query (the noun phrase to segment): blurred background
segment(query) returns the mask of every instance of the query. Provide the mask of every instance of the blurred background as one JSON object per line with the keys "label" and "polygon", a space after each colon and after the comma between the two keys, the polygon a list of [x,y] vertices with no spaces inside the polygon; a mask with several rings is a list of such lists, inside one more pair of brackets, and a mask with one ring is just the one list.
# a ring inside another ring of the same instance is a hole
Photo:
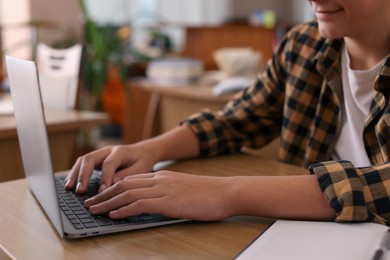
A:
{"label": "blurred background", "polygon": [[[168,22],[172,28],[167,28],[173,39],[173,45],[176,50],[181,50],[185,36],[185,26],[192,26],[220,25],[229,22],[247,21],[250,16],[256,12],[267,9],[275,12],[279,23],[292,24],[303,22],[313,17],[310,8],[306,0],[292,0],[288,1],[278,0],[214,0],[210,1],[204,0],[194,0],[190,1],[174,0],[85,0],[92,17],[99,25],[111,24],[118,26],[129,24],[137,27],[156,22]],[[29,21],[39,21],[54,22],[62,27],[66,28],[77,36],[81,36],[83,32],[83,20],[80,9],[79,1],[75,0],[64,1],[58,0],[0,0],[0,23],[2,27],[2,48],[14,45],[22,39],[30,40],[33,28],[21,25]],[[41,24],[37,29],[40,40],[49,43],[64,39],[64,35],[59,35]],[[28,57],[31,52],[31,46],[26,45],[21,48],[14,48],[18,55]]]}
{"label": "blurred background", "polygon": [[[9,163],[9,179],[17,171],[22,172],[21,166],[17,169],[12,168],[19,163],[14,163],[19,154],[8,83],[3,58],[5,54],[36,61],[38,69],[44,106],[50,112],[61,110],[62,126],[74,128],[69,142],[62,137],[52,143],[58,151],[55,162],[55,170],[69,169],[77,156],[108,144],[124,144],[133,143],[157,135],[174,127],[184,118],[203,109],[217,110],[224,106],[236,92],[247,87],[254,81],[257,74],[262,73],[275,47],[293,25],[314,19],[309,3],[304,0],[190,0],[11,0],[0,0],[0,51],[2,55],[0,62],[0,146],[4,150],[0,157],[0,164]],[[61,153],[65,144],[69,146],[66,161]],[[79,121],[81,111],[86,119]],[[96,116],[101,119],[93,121],[89,119]],[[15,133],[11,138],[9,132],[11,128]]]}

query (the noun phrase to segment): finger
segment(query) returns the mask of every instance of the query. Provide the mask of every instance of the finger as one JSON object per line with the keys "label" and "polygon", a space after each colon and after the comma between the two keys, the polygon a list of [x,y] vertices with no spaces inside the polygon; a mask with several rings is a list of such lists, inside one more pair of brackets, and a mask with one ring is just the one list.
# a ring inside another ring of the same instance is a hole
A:
{"label": "finger", "polygon": [[133,175],[126,176],[124,179],[125,180],[137,179],[152,178],[155,176],[155,173],[151,172],[153,173],[141,173]]}
{"label": "finger", "polygon": [[79,170],[80,170],[81,161],[81,157],[79,157],[69,172],[66,178],[65,179],[65,188],[68,190],[73,189],[75,186],[77,182]]}
{"label": "finger", "polygon": [[[105,158],[102,165],[102,173],[101,183],[99,188],[99,192],[102,192],[113,184],[114,174],[116,178],[117,177],[116,173],[117,169],[118,169],[124,164],[125,158],[122,158],[122,156],[128,156],[126,155],[122,155],[124,154],[117,151],[114,151]],[[127,164],[132,164],[128,162]],[[115,183],[118,181],[114,182]]]}
{"label": "finger", "polygon": [[[145,165],[139,160],[138,160],[129,167],[125,169],[120,170],[116,172],[114,177],[113,182],[114,184],[118,182],[119,181],[131,176],[135,176],[135,178],[138,178],[153,177],[153,173],[145,173]],[[142,175],[143,176],[138,176],[138,175]]]}
{"label": "finger", "polygon": [[116,184],[108,188],[104,191],[89,199],[85,201],[85,206],[88,207],[107,201],[116,196],[130,190],[134,190],[139,189],[152,187],[153,183],[150,178],[147,178],[141,177],[139,178],[135,178],[132,180],[126,180],[119,182]]}
{"label": "finger", "polygon": [[126,192],[118,194],[118,195],[111,198],[100,203],[90,206],[88,210],[92,214],[102,214],[121,207],[133,202],[131,199],[130,191],[126,191]]}
{"label": "finger", "polygon": [[76,191],[77,193],[81,193],[86,192],[87,187],[91,176],[95,168],[99,165],[101,165],[105,158],[110,154],[111,148],[106,147],[102,149],[91,152],[81,157],[81,163],[78,175],[78,182],[76,187]]}
{"label": "finger", "polygon": [[[143,199],[135,201],[132,203],[109,212],[109,217],[113,219],[119,219],[141,214],[145,213],[156,214],[163,214],[163,204],[164,206],[163,199],[159,197],[157,198],[153,198]],[[176,216],[172,216],[170,217],[174,217]]]}
{"label": "finger", "polygon": [[98,204],[96,204],[90,207],[89,210],[91,214],[100,214],[109,212],[113,210],[116,210],[120,208],[133,203],[133,202],[145,197],[150,198],[150,195],[152,198],[156,196],[155,192],[151,191],[153,192],[148,191],[149,188],[141,188],[143,189],[129,190],[128,190],[113,197],[108,200],[102,202]]}

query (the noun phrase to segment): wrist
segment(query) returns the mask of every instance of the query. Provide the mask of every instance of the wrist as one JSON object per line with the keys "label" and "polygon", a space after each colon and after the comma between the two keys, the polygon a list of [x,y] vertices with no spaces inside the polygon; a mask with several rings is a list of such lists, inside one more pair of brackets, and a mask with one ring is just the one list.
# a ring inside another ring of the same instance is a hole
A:
{"label": "wrist", "polygon": [[160,144],[154,142],[153,139],[148,139],[136,143],[132,145],[135,149],[146,155],[151,161],[155,163],[159,162],[163,160],[163,154],[160,150],[160,148],[163,148],[162,145],[158,145]]}
{"label": "wrist", "polygon": [[145,151],[150,154],[156,162],[168,160],[175,160],[191,158],[198,156],[199,152],[199,143],[197,138],[195,134],[186,126],[179,126],[158,136],[140,142],[135,144],[135,147],[137,147],[141,150]]}
{"label": "wrist", "polygon": [[240,196],[242,193],[240,190],[240,177],[234,176],[235,177],[230,177],[226,178],[226,180],[223,199],[224,198],[225,209],[229,217],[234,216],[241,215],[242,213],[242,207],[240,206],[242,203]]}

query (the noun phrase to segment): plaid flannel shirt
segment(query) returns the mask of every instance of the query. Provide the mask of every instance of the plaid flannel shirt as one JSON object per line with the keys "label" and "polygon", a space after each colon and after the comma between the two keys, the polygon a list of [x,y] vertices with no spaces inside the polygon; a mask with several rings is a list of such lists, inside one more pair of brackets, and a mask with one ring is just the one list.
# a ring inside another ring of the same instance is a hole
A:
{"label": "plaid flannel shirt", "polygon": [[331,161],[331,157],[341,126],[341,116],[342,89],[340,57],[343,39],[332,40],[323,38],[319,33],[317,21],[294,27],[285,37],[269,62],[267,70],[259,76],[257,81],[249,88],[239,93],[222,109],[214,112],[206,110],[191,116],[181,123],[188,125],[199,137],[201,156],[209,156],[240,152],[242,147],[260,148],[280,135],[279,161],[310,168],[311,173],[316,175],[324,195],[330,205],[336,212],[336,222],[359,222],[368,221],[386,224],[390,223],[390,108],[389,104],[390,92],[390,54],[375,81],[370,112],[365,124],[363,137],[365,148],[372,165],[362,168],[355,168],[351,162],[343,161]]}

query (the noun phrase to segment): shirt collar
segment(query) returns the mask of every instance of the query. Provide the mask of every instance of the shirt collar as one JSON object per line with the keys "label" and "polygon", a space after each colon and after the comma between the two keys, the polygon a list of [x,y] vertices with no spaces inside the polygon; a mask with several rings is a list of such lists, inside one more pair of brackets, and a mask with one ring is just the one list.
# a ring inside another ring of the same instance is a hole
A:
{"label": "shirt collar", "polygon": [[[339,39],[324,39],[322,45],[312,59],[313,63],[316,64],[317,69],[325,78],[329,78],[329,75],[341,75],[341,49],[345,41],[341,38]],[[381,93],[385,96],[386,100],[390,99],[390,50],[385,62],[376,78],[374,85],[375,90]]]}
{"label": "shirt collar", "polygon": [[341,49],[343,45],[343,39],[324,39],[323,43],[319,50],[313,58],[313,62],[316,64],[317,68],[318,71],[323,72],[330,69],[335,71],[336,72],[340,75],[341,71],[340,61],[341,57]]}
{"label": "shirt collar", "polygon": [[387,101],[388,100],[390,99],[390,51],[389,53],[384,64],[381,69],[375,80],[374,85],[375,90],[382,93],[385,97]]}

